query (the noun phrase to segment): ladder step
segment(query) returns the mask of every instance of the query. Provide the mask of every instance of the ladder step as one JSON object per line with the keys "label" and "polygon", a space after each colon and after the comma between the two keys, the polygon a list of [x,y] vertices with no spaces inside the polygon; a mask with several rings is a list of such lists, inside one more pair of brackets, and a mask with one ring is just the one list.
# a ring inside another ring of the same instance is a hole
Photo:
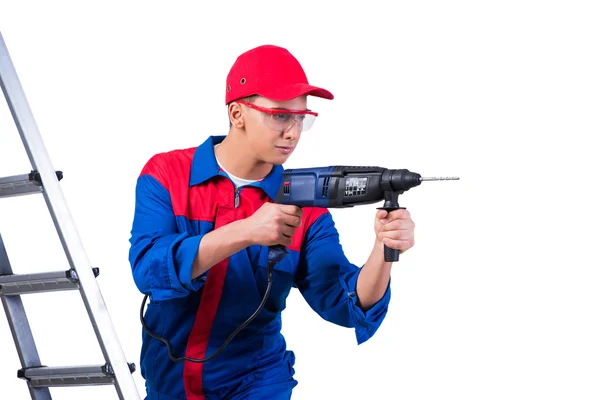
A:
{"label": "ladder step", "polygon": [[[40,174],[33,170],[31,173],[0,178],[0,197],[10,197],[38,193],[42,192],[42,184]],[[63,175],[61,171],[56,171],[58,180],[62,179]]]}
{"label": "ladder step", "polygon": [[[47,272],[30,274],[22,274],[0,275],[0,296],[10,296],[37,293],[57,291],[73,290],[79,288],[79,282],[77,274],[74,268],[66,271]],[[99,273],[99,268],[93,268],[94,275],[97,277]]]}
{"label": "ladder step", "polygon": [[[45,366],[24,368],[19,370],[17,374],[18,378],[23,379],[28,381],[31,387],[59,387],[84,386],[111,385],[115,383],[115,379],[114,372],[108,363],[104,365],[74,366],[66,367],[49,367]],[[136,368],[134,363],[128,363],[130,371],[133,373]]]}

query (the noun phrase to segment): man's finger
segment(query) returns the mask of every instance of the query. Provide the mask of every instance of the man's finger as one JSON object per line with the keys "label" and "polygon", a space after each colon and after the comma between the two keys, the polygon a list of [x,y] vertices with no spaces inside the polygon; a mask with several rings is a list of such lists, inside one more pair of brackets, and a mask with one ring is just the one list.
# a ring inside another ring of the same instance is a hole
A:
{"label": "man's finger", "polygon": [[280,240],[279,243],[280,244],[287,247],[287,246],[291,246],[291,245],[293,242],[291,238],[284,235],[282,235]]}
{"label": "man's finger", "polygon": [[386,223],[393,220],[404,219],[402,220],[410,219],[410,213],[408,210],[404,209],[398,209],[389,213],[387,217],[384,220],[385,224]]}
{"label": "man's finger", "polygon": [[410,220],[402,219],[396,219],[382,225],[382,230],[384,231],[407,230],[413,229],[415,224]]}
{"label": "man's finger", "polygon": [[395,240],[387,238],[383,240],[383,243],[390,248],[399,250],[404,251],[414,246],[414,239],[408,240]]}
{"label": "man's finger", "polygon": [[406,240],[412,236],[408,231],[397,230],[394,230],[390,231],[383,231],[378,234],[379,238],[382,239],[402,240]]}
{"label": "man's finger", "polygon": [[283,217],[283,222],[287,225],[294,227],[300,227],[302,222],[302,219],[298,216],[294,215],[284,214]]}
{"label": "man's finger", "polygon": [[283,226],[281,229],[281,233],[285,236],[291,238],[294,234],[296,229],[290,226]]}
{"label": "man's finger", "polygon": [[281,211],[285,213],[285,214],[294,215],[301,217],[303,215],[303,211],[301,208],[294,205],[281,205],[280,207]]}

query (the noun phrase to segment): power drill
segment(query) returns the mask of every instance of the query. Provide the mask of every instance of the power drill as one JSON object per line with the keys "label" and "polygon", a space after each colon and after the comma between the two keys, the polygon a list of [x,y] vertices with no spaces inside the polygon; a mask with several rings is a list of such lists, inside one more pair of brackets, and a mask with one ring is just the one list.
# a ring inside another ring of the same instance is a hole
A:
{"label": "power drill", "polygon": [[[358,166],[331,166],[325,167],[290,169],[284,170],[282,182],[274,203],[293,205],[301,207],[344,208],[367,204],[372,204],[383,200],[384,204],[377,209],[383,209],[389,212],[401,208],[398,203],[398,197],[411,188],[419,185],[424,181],[449,180],[458,180],[458,177],[447,177],[423,178],[420,174],[412,172],[406,169],[388,169],[380,167]],[[257,316],[263,308],[270,293],[272,285],[272,272],[275,264],[280,261],[288,252],[284,245],[269,246],[267,272],[267,287],[262,300],[256,311],[229,336],[225,341],[212,355],[199,359],[173,356],[170,343],[164,338],[150,331],[144,322],[143,313],[146,297],[144,299],[140,313],[140,318],[143,326],[150,336],[165,343],[172,361],[177,362],[185,360],[196,363],[203,363],[216,357],[233,338]],[[399,251],[385,246],[384,253],[385,261],[399,261]]]}
{"label": "power drill", "polygon": [[[401,208],[398,203],[398,197],[410,188],[420,185],[423,181],[458,180],[458,177],[423,177],[419,174],[405,169],[388,169],[380,167],[366,166],[330,166],[326,167],[291,169],[284,170],[283,181],[274,203],[293,205],[300,207],[344,208],[367,204],[372,204],[383,200],[384,204],[378,208],[390,212]],[[269,262],[273,265],[281,260],[287,253],[287,249],[281,245],[269,247]],[[392,262],[399,261],[399,250],[385,246],[384,251],[385,261]]]}

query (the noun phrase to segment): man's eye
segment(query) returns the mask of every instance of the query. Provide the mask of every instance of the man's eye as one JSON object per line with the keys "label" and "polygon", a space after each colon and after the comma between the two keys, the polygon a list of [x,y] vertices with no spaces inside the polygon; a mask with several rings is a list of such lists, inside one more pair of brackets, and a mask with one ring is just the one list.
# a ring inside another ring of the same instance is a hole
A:
{"label": "man's eye", "polygon": [[291,115],[282,113],[280,114],[274,114],[274,118],[281,121],[285,121],[289,120],[290,116]]}

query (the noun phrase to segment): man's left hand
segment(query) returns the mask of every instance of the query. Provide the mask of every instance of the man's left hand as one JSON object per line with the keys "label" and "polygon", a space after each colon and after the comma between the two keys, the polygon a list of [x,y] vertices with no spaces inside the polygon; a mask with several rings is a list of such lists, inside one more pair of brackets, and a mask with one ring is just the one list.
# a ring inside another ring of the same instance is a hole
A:
{"label": "man's left hand", "polygon": [[414,232],[415,224],[411,218],[410,212],[405,209],[398,209],[389,213],[383,210],[378,210],[375,219],[375,233],[377,238],[377,242],[386,245],[390,248],[400,250],[401,254],[414,246]]}

